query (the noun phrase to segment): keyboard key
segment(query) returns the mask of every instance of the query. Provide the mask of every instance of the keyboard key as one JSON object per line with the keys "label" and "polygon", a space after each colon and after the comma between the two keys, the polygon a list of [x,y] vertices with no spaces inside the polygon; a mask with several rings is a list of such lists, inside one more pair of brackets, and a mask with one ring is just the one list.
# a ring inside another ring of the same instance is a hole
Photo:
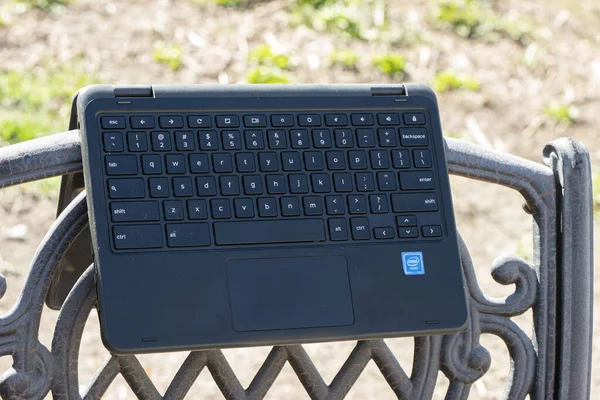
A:
{"label": "keyboard key", "polygon": [[314,193],[327,193],[331,191],[331,185],[330,178],[328,174],[311,174],[311,180]]}
{"label": "keyboard key", "polygon": [[148,151],[147,134],[144,132],[128,132],[127,135],[128,147],[129,151],[135,152],[144,151]]}
{"label": "keyboard key", "polygon": [[209,164],[209,160],[208,155],[204,154],[190,154],[189,161],[190,159],[190,169],[192,173],[208,173],[210,169]]}
{"label": "keyboard key", "polygon": [[301,171],[301,160],[299,152],[281,152],[282,163],[282,167],[284,171]]}
{"label": "keyboard key", "polygon": [[272,126],[277,127],[293,127],[295,124],[294,120],[294,116],[290,114],[276,114],[278,115],[273,115],[271,116],[271,120]]}
{"label": "keyboard key", "polygon": [[108,179],[108,185],[109,197],[113,199],[136,198],[143,198],[145,195],[145,187],[144,179],[140,178],[124,178],[122,179]]}
{"label": "keyboard key", "polygon": [[287,217],[292,216],[300,216],[300,205],[298,197],[281,197],[280,199],[281,207],[281,211],[282,215]]}
{"label": "keyboard key", "polygon": [[429,150],[413,150],[413,156],[414,164],[416,168],[431,168],[432,166],[431,155]]}
{"label": "keyboard key", "polygon": [[241,126],[240,125],[240,124],[238,116],[232,115],[222,115],[220,116],[216,116],[216,126],[220,128],[237,127]]}
{"label": "keyboard key", "polygon": [[402,146],[426,146],[429,144],[428,141],[427,132],[425,128],[400,128],[400,138]]}
{"label": "keyboard key", "polygon": [[275,198],[271,197],[257,198],[258,213],[260,217],[275,217],[278,215],[277,210],[277,202]]}
{"label": "keyboard key", "polygon": [[302,115],[298,115],[298,122],[299,126],[320,126],[321,124],[321,119],[320,115],[316,114],[300,114]]}
{"label": "keyboard key", "polygon": [[417,226],[417,220],[416,216],[408,215],[398,215],[397,217],[396,215],[396,220],[397,226],[401,227],[412,226]]}
{"label": "keyboard key", "polygon": [[339,196],[326,196],[326,211],[328,215],[343,215],[345,212],[345,207],[344,200],[343,196]]}
{"label": "keyboard key", "polygon": [[184,124],[183,117],[179,116],[159,116],[159,126],[162,128],[183,128]]}
{"label": "keyboard key", "polygon": [[417,227],[402,227],[398,228],[399,237],[402,238],[417,238],[418,236],[418,232]]}
{"label": "keyboard key", "polygon": [[137,157],[133,155],[115,155],[111,156],[106,156],[105,161],[106,171],[107,175],[134,175],[138,173],[137,164]]}
{"label": "keyboard key", "polygon": [[303,199],[304,214],[308,216],[315,216],[323,214],[322,201],[320,196],[304,196]]}
{"label": "keyboard key", "polygon": [[333,174],[334,182],[334,188],[336,192],[349,192],[353,190],[352,175],[348,173],[337,173]]}
{"label": "keyboard key", "polygon": [[211,205],[212,217],[215,219],[226,219],[231,218],[230,204],[228,199],[211,199]]}
{"label": "keyboard key", "polygon": [[190,115],[192,116],[188,116],[188,124],[190,128],[208,128],[212,127],[212,123],[211,118],[209,115]]}
{"label": "keyboard key", "polygon": [[118,132],[104,132],[103,134],[104,150],[107,152],[121,152],[124,150],[122,133]]}
{"label": "keyboard key", "polygon": [[309,143],[308,132],[307,130],[290,130],[291,146],[295,149],[304,149],[309,147]]}
{"label": "keyboard key", "polygon": [[263,194],[262,176],[257,175],[247,175],[243,177],[244,193],[248,195],[252,195]]}
{"label": "keyboard key", "polygon": [[377,117],[379,125],[399,125],[400,123],[399,115],[396,113],[381,113],[377,115]]}
{"label": "keyboard key", "polygon": [[367,208],[366,199],[364,195],[348,195],[348,206],[350,214],[367,214]]}
{"label": "keyboard key", "polygon": [[238,131],[222,131],[222,137],[223,149],[230,150],[239,150],[242,148],[242,144],[241,133]]}
{"label": "keyboard key", "polygon": [[168,197],[170,195],[168,178],[160,178],[150,178],[149,180],[150,196],[154,198]]}
{"label": "keyboard key", "polygon": [[392,153],[392,159],[393,167],[398,169],[405,168],[410,168],[410,158],[408,150],[393,150]]}
{"label": "keyboard key", "polygon": [[216,181],[214,177],[210,176],[202,176],[196,178],[197,192],[199,196],[215,196],[217,193],[216,185]]}
{"label": "keyboard key", "polygon": [[389,159],[388,154],[386,151],[378,150],[372,150],[371,152],[370,150],[371,167],[374,169],[388,169],[389,167]]}
{"label": "keyboard key", "polygon": [[298,219],[294,220],[280,220],[262,221],[218,222],[214,223],[215,239],[217,245],[259,244],[278,243],[313,242],[325,241],[325,232],[324,221],[321,219]]}
{"label": "keyboard key", "polygon": [[194,193],[192,179],[189,177],[174,177],[173,180],[173,190],[174,196],[179,197],[191,197]]}
{"label": "keyboard key", "polygon": [[321,152],[304,152],[305,169],[308,171],[320,171],[324,169],[324,164],[322,154]]}
{"label": "keyboard key", "polygon": [[344,153],[341,151],[326,151],[327,167],[330,170],[342,170],[346,169],[346,165]]}
{"label": "keyboard key", "polygon": [[236,153],[236,167],[238,172],[256,172],[255,158],[254,153]]}
{"label": "keyboard key", "polygon": [[375,214],[382,213],[388,213],[389,211],[388,203],[387,198],[385,195],[370,195],[369,197],[371,212]]}
{"label": "keyboard key", "polygon": [[140,202],[111,202],[110,204],[112,221],[117,222],[159,221],[159,207],[157,201],[142,201]]}
{"label": "keyboard key", "polygon": [[408,125],[424,125],[425,123],[425,117],[423,113],[404,113],[403,118],[405,124]]}
{"label": "keyboard key", "polygon": [[126,122],[125,117],[113,116],[110,116],[106,117],[101,117],[101,124],[102,128],[107,129],[122,129],[126,128]]}
{"label": "keyboard key", "polygon": [[250,218],[254,217],[254,201],[250,198],[238,198],[234,200],[235,216],[238,218]]}
{"label": "keyboard key", "polygon": [[200,220],[207,219],[208,217],[206,201],[204,200],[188,200],[187,204],[188,210],[188,215],[190,219],[195,220]]}
{"label": "keyboard key", "polygon": [[376,143],[375,138],[375,133],[373,129],[361,128],[363,129],[358,129],[356,130],[357,138],[357,142],[359,147],[375,147]]}
{"label": "keyboard key", "polygon": [[373,125],[374,123],[373,115],[369,114],[352,114],[351,116],[352,124],[358,126],[366,126]]}
{"label": "keyboard key", "polygon": [[200,131],[198,132],[200,147],[201,150],[218,150],[219,146],[217,132],[215,131]]}
{"label": "keyboard key", "polygon": [[278,157],[277,153],[273,152],[259,152],[259,160],[260,170],[264,172],[272,172],[279,171]]}
{"label": "keyboard key", "polygon": [[313,139],[313,146],[316,148],[328,148],[332,147],[331,133],[330,133],[329,129],[315,129],[312,131]]}
{"label": "keyboard key", "polygon": [[267,134],[268,140],[268,144],[270,149],[286,149],[287,147],[286,133],[285,130],[268,130]]}
{"label": "keyboard key", "polygon": [[348,151],[348,154],[350,169],[367,169],[368,166],[367,161],[367,156],[365,151],[359,150],[352,151]]}
{"label": "keyboard key", "polygon": [[245,144],[247,149],[252,150],[260,149],[264,149],[265,145],[264,144],[263,131],[259,130],[245,130]]}
{"label": "keyboard key", "polygon": [[185,247],[208,246],[210,245],[210,229],[208,223],[187,223],[183,224],[166,224],[167,240],[168,247]]}
{"label": "keyboard key", "polygon": [[159,248],[163,246],[162,231],[160,224],[145,224],[143,225],[118,225],[113,227],[113,231],[114,245],[116,249],[131,249],[154,248]]}
{"label": "keyboard key", "polygon": [[180,200],[173,200],[169,201],[163,201],[164,214],[165,220],[183,220],[184,217],[183,204]]}
{"label": "keyboard key", "polygon": [[165,131],[155,131],[151,133],[152,145],[153,151],[171,151],[171,145],[170,134]]}
{"label": "keyboard key", "polygon": [[294,194],[301,194],[308,193],[309,189],[308,184],[308,177],[304,174],[289,174],[289,182],[290,192]]}
{"label": "keyboard key", "polygon": [[396,190],[395,174],[392,172],[378,172],[377,175],[378,186],[379,190],[384,191],[392,191]]}
{"label": "keyboard key", "polygon": [[231,156],[229,153],[214,153],[213,156],[213,170],[218,173],[229,173],[233,171],[233,166]]}
{"label": "keyboard key", "polygon": [[368,218],[362,217],[354,217],[350,219],[351,225],[352,236],[354,240],[366,240],[370,239],[370,233],[369,222]]}
{"label": "keyboard key", "polygon": [[395,237],[394,232],[395,229],[391,227],[384,227],[382,228],[374,228],[374,235],[375,239],[392,239]]}
{"label": "keyboard key", "polygon": [[400,194],[394,193],[392,196],[392,208],[394,213],[408,212],[438,211],[438,206],[437,195],[434,193],[420,193]]}
{"label": "keyboard key", "polygon": [[328,220],[329,228],[329,233],[331,241],[343,241],[348,240],[348,232],[347,223],[345,218],[331,218]]}
{"label": "keyboard key", "polygon": [[153,116],[132,116],[130,119],[131,127],[134,129],[153,129],[155,126],[155,121]]}
{"label": "keyboard key", "polygon": [[356,187],[359,192],[367,192],[375,190],[375,186],[373,174],[370,171],[365,173],[356,173]]}
{"label": "keyboard key", "polygon": [[165,158],[166,165],[166,169],[168,174],[182,174],[186,173],[185,156],[181,154],[167,154]]}
{"label": "keyboard key", "polygon": [[336,147],[341,148],[350,148],[354,146],[353,135],[352,130],[348,129],[335,129],[334,133],[336,145]]}
{"label": "keyboard key", "polygon": [[266,127],[267,125],[267,120],[265,115],[247,115],[243,116],[244,124],[247,127]]}
{"label": "keyboard key", "polygon": [[379,143],[381,147],[397,147],[397,135],[395,130],[390,128],[379,128],[378,133]]}
{"label": "keyboard key", "polygon": [[426,226],[422,226],[422,235],[425,237],[438,237],[442,236],[442,231],[441,226],[437,225],[424,225]]}
{"label": "keyboard key", "polygon": [[190,151],[195,150],[194,134],[190,131],[175,131],[175,139],[176,149],[179,151]]}
{"label": "keyboard key", "polygon": [[284,175],[267,175],[266,180],[267,192],[270,194],[286,194],[286,186],[285,179]]}
{"label": "keyboard key", "polygon": [[325,124],[329,126],[344,126],[348,124],[347,116],[344,114],[326,114],[325,117]]}
{"label": "keyboard key", "polygon": [[417,171],[415,172],[399,172],[400,185],[403,190],[415,190],[434,189],[435,185],[434,176],[432,171]]}

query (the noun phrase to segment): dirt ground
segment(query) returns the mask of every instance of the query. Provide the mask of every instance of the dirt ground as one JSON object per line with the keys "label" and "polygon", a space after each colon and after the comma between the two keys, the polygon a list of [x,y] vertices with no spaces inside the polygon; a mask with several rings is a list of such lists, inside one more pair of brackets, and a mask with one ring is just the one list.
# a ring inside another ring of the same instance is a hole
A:
{"label": "dirt ground", "polygon": [[[205,83],[242,81],[247,67],[246,51],[265,42],[291,56],[293,82],[391,82],[370,65],[371,55],[394,50],[407,59],[407,81],[431,83],[435,72],[451,68],[475,78],[482,84],[478,92],[454,91],[438,95],[445,132],[488,147],[540,162],[543,145],[560,136],[570,136],[584,143],[590,151],[593,165],[600,165],[600,132],[595,125],[600,104],[600,4],[591,0],[570,3],[565,0],[495,2],[495,9],[501,13],[531,20],[537,28],[536,38],[525,46],[505,37],[493,42],[461,38],[447,30],[433,29],[431,21],[432,5],[424,2],[390,1],[387,8],[392,22],[420,34],[421,42],[393,45],[347,39],[339,35],[320,33],[302,26],[290,26],[286,0],[260,2],[248,9],[236,9],[189,1],[132,1],[120,2],[80,0],[50,15],[34,10],[18,15],[18,22],[0,30],[0,56],[2,68],[22,70],[39,66],[49,59],[67,63],[76,58],[87,71],[110,83]],[[488,296],[506,297],[512,290],[493,281],[489,273],[491,262],[502,254],[531,255],[532,219],[522,211],[520,194],[506,189],[453,177],[452,187],[459,230],[471,250],[481,287]],[[9,310],[19,294],[33,253],[55,217],[56,199],[40,194],[31,186],[0,191],[0,271],[8,279],[8,292],[0,302],[0,313]],[[510,363],[505,345],[498,338],[484,335],[481,343],[492,351],[492,368],[472,389],[473,399],[496,399],[502,395]],[[92,314],[84,333],[79,368],[82,390],[108,354],[100,342],[97,317]],[[307,350],[329,383],[352,349],[352,342],[307,345]],[[141,362],[162,393],[187,354],[176,353],[141,357]],[[224,351],[244,386],[248,385],[269,351],[268,347]],[[395,397],[372,362],[347,397],[354,399],[389,399]],[[287,364],[267,397],[271,399],[303,399],[307,395]],[[175,72],[152,60],[152,49],[156,40],[182,45],[183,66]],[[542,112],[553,100],[570,102],[580,110],[576,124],[560,124]],[[356,72],[326,65],[333,48],[353,48],[360,55]],[[205,369],[189,398],[223,398]],[[388,342],[409,374],[411,365],[412,339],[395,339]],[[43,316],[40,334],[42,342],[49,347],[57,314],[49,309]],[[136,398],[120,376],[104,398],[127,399]],[[594,342],[593,364],[600,369],[600,338],[597,333]],[[529,332],[532,324],[530,313],[515,319]],[[436,398],[442,398],[447,381],[440,372]],[[593,373],[592,394],[600,392],[600,373]],[[594,328],[598,332],[600,303],[597,299]],[[0,365],[4,371],[10,361],[3,357]],[[600,285],[596,277],[596,300]]]}

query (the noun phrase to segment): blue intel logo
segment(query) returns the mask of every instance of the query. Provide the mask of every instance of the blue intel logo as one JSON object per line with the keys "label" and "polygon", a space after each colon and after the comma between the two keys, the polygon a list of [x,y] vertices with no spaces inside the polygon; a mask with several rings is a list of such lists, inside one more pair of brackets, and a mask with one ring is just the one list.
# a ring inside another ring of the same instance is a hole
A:
{"label": "blue intel logo", "polygon": [[402,252],[402,262],[405,275],[422,275],[425,273],[424,269],[424,265],[423,256],[422,252]]}

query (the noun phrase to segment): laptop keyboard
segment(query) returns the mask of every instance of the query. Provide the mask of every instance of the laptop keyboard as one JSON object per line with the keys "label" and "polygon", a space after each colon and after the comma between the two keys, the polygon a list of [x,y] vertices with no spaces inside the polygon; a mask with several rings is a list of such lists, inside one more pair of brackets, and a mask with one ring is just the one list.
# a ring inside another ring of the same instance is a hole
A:
{"label": "laptop keyboard", "polygon": [[189,248],[324,242],[404,241],[418,238],[438,239],[443,235],[442,216],[439,210],[436,176],[426,116],[422,111],[390,112],[248,113],[129,115],[100,115],[98,121],[101,135],[113,250]]}

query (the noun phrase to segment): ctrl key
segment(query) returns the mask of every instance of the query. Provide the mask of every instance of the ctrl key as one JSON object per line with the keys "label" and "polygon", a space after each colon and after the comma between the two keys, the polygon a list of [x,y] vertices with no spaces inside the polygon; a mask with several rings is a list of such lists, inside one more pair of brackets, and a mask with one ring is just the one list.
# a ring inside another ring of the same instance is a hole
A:
{"label": "ctrl key", "polygon": [[159,248],[163,246],[162,231],[161,226],[157,224],[144,224],[142,225],[122,225],[114,226],[113,229],[114,244],[116,249],[134,249],[155,248]]}

